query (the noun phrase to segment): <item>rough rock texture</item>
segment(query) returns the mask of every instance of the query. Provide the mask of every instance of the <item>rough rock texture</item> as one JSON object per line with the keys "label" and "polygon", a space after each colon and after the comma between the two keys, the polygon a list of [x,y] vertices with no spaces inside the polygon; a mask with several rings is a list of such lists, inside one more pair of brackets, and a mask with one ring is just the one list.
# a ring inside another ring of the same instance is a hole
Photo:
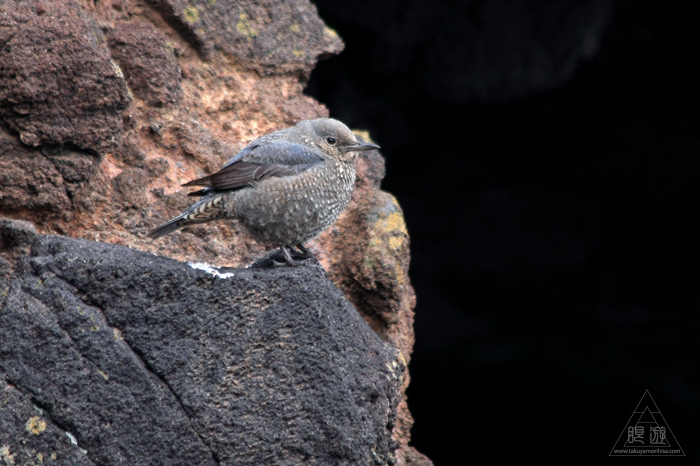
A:
{"label": "rough rock texture", "polygon": [[[95,464],[75,446],[65,432],[47,419],[42,409],[38,407],[16,387],[8,382],[5,373],[0,368],[0,441],[0,464],[7,465],[61,464],[81,466]],[[21,444],[20,448],[14,447],[14,442]],[[13,439],[13,446],[9,443],[8,439]]]}
{"label": "rough rock texture", "polygon": [[214,48],[224,51],[246,66],[265,74],[274,74],[294,72],[308,75],[319,58],[339,53],[344,46],[335,32],[325,26],[318,17],[316,9],[308,0],[278,0],[266,1],[246,0],[234,2],[211,2],[194,4],[185,0],[151,0],[197,49],[210,56]]}
{"label": "rough rock texture", "polygon": [[[404,369],[399,352],[379,338],[327,278],[321,266],[275,269],[230,269],[226,278],[193,268],[184,263],[114,245],[47,235],[34,236],[29,225],[4,220],[0,226],[4,251],[13,250],[0,282],[0,364],[4,385],[0,421],[9,426],[0,433],[0,445],[23,464],[26,455],[66,460],[82,448],[92,464],[359,464],[395,464],[395,445],[392,435]],[[74,436],[78,445],[68,448],[65,431]],[[21,440],[32,440],[30,448]]]}
{"label": "rough rock texture", "polygon": [[[1,1],[0,5],[0,216],[31,221],[41,233],[51,233],[122,245],[180,260],[232,267],[247,266],[267,252],[234,223],[219,222],[189,228],[154,242],[145,233],[192,203],[180,184],[213,171],[254,138],[305,119],[329,116],[325,107],[302,93],[305,81],[318,59],[341,51],[343,42],[318,18],[315,7],[308,0],[186,3],[173,0],[92,2],[73,0],[50,2]],[[407,366],[413,344],[413,290],[408,279],[408,238],[400,209],[394,198],[378,189],[384,171],[382,157],[363,155],[358,163],[359,175],[352,203],[336,226],[309,245],[333,281],[383,340],[399,350],[399,363]],[[398,416],[391,429],[398,464],[429,461],[408,446],[411,422],[404,395],[408,374],[396,399]],[[46,312],[56,312],[49,297],[37,297]],[[146,389],[147,379],[134,380],[136,394]],[[15,260],[9,256],[0,261],[0,270]]]}
{"label": "rough rock texture", "polygon": [[[332,280],[341,288],[357,308],[362,310],[363,315],[374,330],[398,349],[406,365],[415,342],[413,328],[415,296],[408,277],[410,255],[408,234],[401,209],[393,196],[378,189],[384,174],[384,159],[375,152],[362,155],[357,161],[358,179],[353,198],[345,215],[321,237],[322,252],[319,257],[326,270],[330,271]],[[427,459],[408,446],[412,421],[404,395],[399,406],[400,415],[394,437],[404,446],[398,453],[401,459],[408,464],[428,464]],[[410,381],[407,373],[404,382],[404,393]]]}
{"label": "rough rock texture", "polygon": [[166,36],[150,24],[143,24],[124,22],[117,22],[107,33],[107,39],[112,56],[119,65],[133,93],[149,104],[160,106],[178,102],[182,99],[181,73],[173,50],[168,45]]}
{"label": "rough rock texture", "polygon": [[[81,9],[70,5],[59,5],[49,14],[26,15],[14,24],[13,33],[5,35],[0,54],[0,115],[10,128],[18,132],[22,143],[32,146],[47,144],[73,144],[83,149],[100,153],[116,148],[121,137],[122,125],[121,112],[129,106],[130,96],[121,72],[112,60],[103,35],[90,16],[83,13]],[[4,2],[3,10],[15,7],[15,1]]]}

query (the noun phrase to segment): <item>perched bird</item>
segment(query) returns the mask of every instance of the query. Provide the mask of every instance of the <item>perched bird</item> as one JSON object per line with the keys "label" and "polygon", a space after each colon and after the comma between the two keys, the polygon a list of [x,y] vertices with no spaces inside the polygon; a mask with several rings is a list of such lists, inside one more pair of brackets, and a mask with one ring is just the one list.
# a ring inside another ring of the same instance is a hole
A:
{"label": "perched bird", "polygon": [[354,166],[360,151],[379,149],[377,145],[358,141],[349,128],[335,119],[302,120],[297,125],[262,136],[243,149],[216,173],[188,182],[182,186],[205,186],[200,190],[188,195],[203,197],[181,214],[150,232],[150,238],[158,238],[184,226],[223,219],[239,219],[257,241],[279,248],[287,264],[296,265],[290,253],[296,246],[305,258],[310,255],[303,245],[334,223],[349,203],[353,191],[356,174]]}

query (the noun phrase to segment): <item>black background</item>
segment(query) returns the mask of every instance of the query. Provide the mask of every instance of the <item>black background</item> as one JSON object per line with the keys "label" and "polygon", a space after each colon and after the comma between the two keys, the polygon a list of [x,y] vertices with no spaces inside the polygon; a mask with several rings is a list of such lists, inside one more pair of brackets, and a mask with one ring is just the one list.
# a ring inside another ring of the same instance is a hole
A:
{"label": "black background", "polygon": [[411,277],[417,293],[415,350],[410,369],[409,405],[414,415],[413,445],[439,465],[522,464],[548,459],[569,464],[627,464],[633,461],[607,456],[646,389],[650,391],[687,458],[636,458],[634,464],[697,463],[700,433],[699,350],[700,326],[700,226],[697,185],[700,180],[700,75],[692,73],[700,61],[700,34],[696,16],[676,4],[625,1],[421,1],[317,0],[320,16],[346,40],[345,52],[317,66],[306,91],[329,106],[332,115],[353,127],[368,128],[388,161],[384,189],[396,195],[405,212],[411,239]]}

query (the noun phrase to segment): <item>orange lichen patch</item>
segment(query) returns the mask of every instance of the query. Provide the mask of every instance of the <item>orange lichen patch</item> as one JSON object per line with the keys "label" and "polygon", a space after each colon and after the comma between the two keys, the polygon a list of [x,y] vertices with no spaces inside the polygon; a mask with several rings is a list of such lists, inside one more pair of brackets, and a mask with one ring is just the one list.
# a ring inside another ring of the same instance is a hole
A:
{"label": "orange lichen patch", "polygon": [[[394,212],[386,217],[380,218],[374,223],[374,232],[382,243],[387,242],[390,249],[397,251],[401,249],[407,241],[408,235],[404,219],[400,212]],[[398,204],[393,196],[391,198],[392,203],[398,207]]]}

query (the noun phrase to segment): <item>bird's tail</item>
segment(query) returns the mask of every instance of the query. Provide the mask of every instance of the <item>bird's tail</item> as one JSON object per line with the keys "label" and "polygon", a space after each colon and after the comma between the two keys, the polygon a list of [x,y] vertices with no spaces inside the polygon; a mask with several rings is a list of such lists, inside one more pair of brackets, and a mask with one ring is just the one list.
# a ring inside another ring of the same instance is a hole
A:
{"label": "bird's tail", "polygon": [[156,239],[166,235],[182,227],[189,225],[203,223],[226,217],[226,212],[223,205],[223,196],[219,195],[214,197],[203,199],[193,205],[180,215],[153,230],[149,234],[149,238]]}

